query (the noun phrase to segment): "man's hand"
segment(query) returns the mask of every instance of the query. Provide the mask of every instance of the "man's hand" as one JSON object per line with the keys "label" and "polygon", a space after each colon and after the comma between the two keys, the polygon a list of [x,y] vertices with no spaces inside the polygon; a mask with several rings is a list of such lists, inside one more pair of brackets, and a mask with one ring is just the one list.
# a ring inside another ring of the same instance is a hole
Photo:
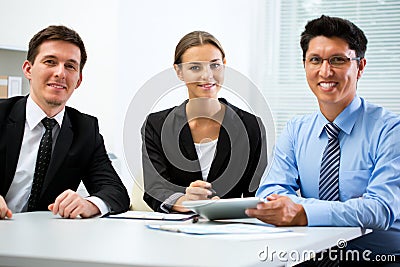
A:
{"label": "man's hand", "polygon": [[302,205],[294,203],[289,197],[275,194],[267,197],[267,202],[258,204],[256,209],[247,209],[246,214],[250,217],[254,217],[264,222],[275,225],[280,226],[304,226],[308,224],[307,217],[304,209]]}
{"label": "man's hand", "polygon": [[87,218],[92,217],[100,213],[98,207],[91,202],[83,198],[77,193],[71,190],[66,190],[57,197],[54,203],[49,205],[48,209],[53,212],[54,215],[57,214],[64,218],[70,218],[74,219],[79,215],[83,218]]}
{"label": "man's hand", "polygon": [[0,219],[11,218],[12,218],[12,212],[8,207],[5,200],[1,195],[0,197]]}

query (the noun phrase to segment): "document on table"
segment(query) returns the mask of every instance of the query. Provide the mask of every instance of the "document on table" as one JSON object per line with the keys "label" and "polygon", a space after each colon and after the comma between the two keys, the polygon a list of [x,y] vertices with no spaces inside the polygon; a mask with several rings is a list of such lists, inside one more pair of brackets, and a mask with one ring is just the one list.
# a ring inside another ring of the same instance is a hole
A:
{"label": "document on table", "polygon": [[197,214],[182,214],[168,213],[170,214],[165,213],[155,212],[133,211],[127,211],[127,212],[119,214],[112,215],[108,215],[104,218],[110,218],[129,219],[133,219],[152,220],[156,220],[175,221],[181,221],[192,220],[197,220],[198,216]]}
{"label": "document on table", "polygon": [[290,230],[274,227],[241,223],[217,224],[200,224],[183,224],[168,224],[164,225],[152,224],[146,226],[151,229],[168,231],[182,233],[198,235],[205,235],[228,234],[273,234],[277,233],[290,232]]}

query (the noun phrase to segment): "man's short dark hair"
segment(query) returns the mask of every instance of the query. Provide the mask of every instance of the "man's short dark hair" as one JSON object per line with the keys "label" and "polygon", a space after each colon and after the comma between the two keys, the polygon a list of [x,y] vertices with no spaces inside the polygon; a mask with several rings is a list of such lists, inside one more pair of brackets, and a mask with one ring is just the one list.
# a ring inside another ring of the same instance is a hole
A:
{"label": "man's short dark hair", "polygon": [[324,36],[329,38],[333,37],[337,37],[345,40],[348,44],[350,49],[355,51],[357,57],[364,58],[367,47],[367,39],[363,31],[354,24],[348,20],[336,17],[331,17],[323,15],[321,17],[313,20],[309,21],[305,27],[305,29],[302,33],[300,43],[303,53],[303,58],[305,58],[311,39],[318,36]]}
{"label": "man's short dark hair", "polygon": [[29,43],[29,47],[27,56],[27,60],[33,64],[39,52],[39,48],[42,43],[46,41],[52,40],[56,40],[65,41],[74,44],[79,47],[81,54],[80,69],[81,73],[87,59],[87,55],[84,44],[78,33],[71,29],[67,27],[61,25],[59,26],[51,25],[35,34]]}

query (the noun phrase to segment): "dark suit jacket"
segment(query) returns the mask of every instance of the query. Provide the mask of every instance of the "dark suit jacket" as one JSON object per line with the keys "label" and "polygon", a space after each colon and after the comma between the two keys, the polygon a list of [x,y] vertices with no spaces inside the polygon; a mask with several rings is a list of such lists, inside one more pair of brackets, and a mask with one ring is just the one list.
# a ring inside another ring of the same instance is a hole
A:
{"label": "dark suit jacket", "polygon": [[[160,206],[165,200],[175,193],[179,192],[183,193],[193,180],[203,180],[200,166],[189,126],[187,121],[185,108],[187,101],[180,106],[150,114],[143,125],[142,130],[142,157],[145,192],[143,198],[154,211],[161,211]],[[267,154],[265,132],[264,126],[259,118],[230,104],[224,98],[219,101],[227,106],[219,136],[215,155],[207,179],[221,198],[245,197],[254,195],[267,164]]]}
{"label": "dark suit jacket", "polygon": [[[64,118],[52,155],[47,174],[45,178],[37,210],[48,210],[48,205],[54,202],[57,196],[67,189],[76,191],[81,179],[90,195],[99,197],[108,204],[114,213],[125,212],[129,207],[129,198],[126,189],[112,166],[105,149],[103,139],[99,132],[98,123],[96,118],[82,113],[70,107],[66,107]],[[26,105],[27,97],[15,97],[0,100],[0,195],[5,196],[9,189],[15,174],[23,137],[26,117]]]}

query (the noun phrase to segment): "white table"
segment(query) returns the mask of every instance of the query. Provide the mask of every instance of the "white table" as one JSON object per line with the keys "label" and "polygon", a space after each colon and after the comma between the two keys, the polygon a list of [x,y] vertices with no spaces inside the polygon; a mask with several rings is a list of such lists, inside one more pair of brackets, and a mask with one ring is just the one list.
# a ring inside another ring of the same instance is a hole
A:
{"label": "white table", "polygon": [[291,264],[276,259],[272,261],[259,261],[259,253],[267,247],[269,251],[297,251],[312,250],[319,251],[334,246],[339,239],[350,240],[363,234],[362,229],[355,227],[289,227],[296,233],[300,233],[304,235],[289,236],[277,238],[253,239],[232,239],[228,240],[222,237],[189,235],[153,230],[149,229],[144,225],[155,222],[139,220],[98,218],[90,219],[63,219],[48,212],[16,213],[11,220],[0,220],[0,266],[24,266],[35,267],[58,266],[62,267],[81,266],[179,266],[283,266]]}

